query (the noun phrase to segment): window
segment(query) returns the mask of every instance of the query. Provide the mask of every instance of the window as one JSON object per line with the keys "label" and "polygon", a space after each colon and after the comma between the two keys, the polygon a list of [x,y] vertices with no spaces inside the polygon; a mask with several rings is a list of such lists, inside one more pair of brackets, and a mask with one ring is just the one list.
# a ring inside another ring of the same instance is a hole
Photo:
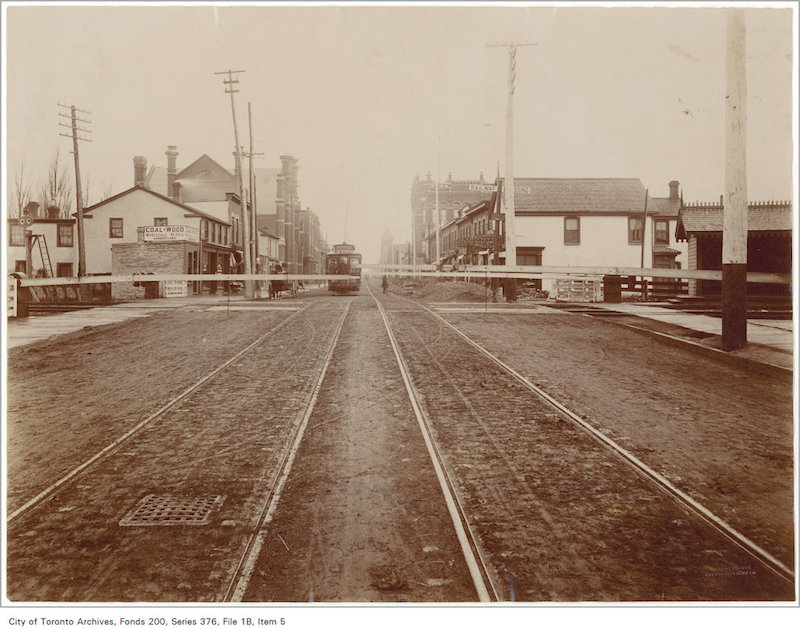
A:
{"label": "window", "polygon": [[154,219],[154,226],[164,226],[168,225],[168,219],[165,217],[157,217],[155,218]]}
{"label": "window", "polygon": [[669,221],[664,219],[655,219],[655,244],[669,244]]}
{"label": "window", "polygon": [[123,218],[109,218],[109,238],[123,238]]}
{"label": "window", "polygon": [[25,246],[25,229],[24,225],[11,223],[9,226],[9,246]]}
{"label": "window", "polygon": [[26,272],[26,261],[24,260],[16,260],[15,263],[15,272],[19,272],[24,273]]}
{"label": "window", "polygon": [[203,226],[203,240],[208,240],[209,234],[209,225],[207,220],[202,220]]}
{"label": "window", "polygon": [[58,224],[57,241],[57,246],[62,247],[73,247],[73,226],[70,224],[66,225]]}
{"label": "window", "polygon": [[57,277],[73,277],[73,267],[72,263],[62,263],[57,263],[56,274]]}
{"label": "window", "polygon": [[565,217],[564,222],[564,244],[573,245],[580,244],[580,221],[579,217]]}
{"label": "window", "polygon": [[628,240],[629,244],[642,244],[642,217],[628,217]]}
{"label": "window", "polygon": [[216,223],[212,223],[211,226],[211,239],[210,237],[211,242],[216,242],[217,237],[216,233],[216,229],[217,227]]}

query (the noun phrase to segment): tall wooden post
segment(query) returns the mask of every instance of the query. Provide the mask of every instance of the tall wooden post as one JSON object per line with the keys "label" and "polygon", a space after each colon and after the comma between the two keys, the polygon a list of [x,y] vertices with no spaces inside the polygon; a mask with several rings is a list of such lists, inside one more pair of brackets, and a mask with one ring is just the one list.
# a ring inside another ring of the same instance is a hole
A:
{"label": "tall wooden post", "polygon": [[74,165],[76,181],[76,199],[78,246],[78,277],[86,276],[86,262],[83,205],[83,197],[81,189],[81,181],[78,146],[78,141],[92,141],[87,136],[79,136],[79,132],[89,133],[89,129],[78,127],[78,122],[91,124],[91,120],[78,118],[77,112],[90,115],[90,111],[80,109],[73,105],[64,105],[59,103],[60,107],[69,109],[70,115],[59,113],[60,117],[70,118],[70,124],[59,123],[59,125],[70,129],[70,134],[60,133],[60,135],[71,138],[73,142]]}
{"label": "tall wooden post", "polygon": [[[649,189],[646,189],[643,215],[642,230],[641,261],[641,268],[645,269],[646,236],[647,228],[647,209],[649,193]],[[642,275],[642,299],[646,302],[648,298],[647,286],[648,278]]]}
{"label": "tall wooden post", "polygon": [[728,351],[743,347],[747,341],[747,219],[748,209],[746,175],[746,102],[745,33],[744,10],[739,8],[728,9],[727,18],[725,144],[725,196],[723,220],[722,271],[722,349]]}
{"label": "tall wooden post", "polygon": [[[230,88],[225,91],[230,94],[233,122],[235,145],[235,169],[237,173],[239,195],[242,211],[243,243],[243,258],[245,275],[250,275],[252,271],[250,253],[250,223],[247,208],[247,200],[244,193],[241,159],[241,147],[239,143],[235,109],[234,94],[239,91],[234,88],[234,84],[239,83],[238,79],[233,79],[232,74],[244,72],[243,70],[229,70],[222,72],[218,72],[214,74],[228,74],[228,79],[222,82]],[[251,280],[244,280],[245,297],[253,298],[253,288]]]}
{"label": "tall wooden post", "polygon": [[[506,256],[506,266],[515,266],[517,261],[516,250],[515,215],[515,192],[513,158],[513,97],[515,89],[516,55],[518,46],[535,46],[535,43],[525,43],[509,42],[502,44],[488,44],[488,46],[500,46],[509,48],[509,60],[506,129],[506,181],[504,199],[505,210]],[[507,301],[516,301],[516,280],[510,279],[506,281]]]}

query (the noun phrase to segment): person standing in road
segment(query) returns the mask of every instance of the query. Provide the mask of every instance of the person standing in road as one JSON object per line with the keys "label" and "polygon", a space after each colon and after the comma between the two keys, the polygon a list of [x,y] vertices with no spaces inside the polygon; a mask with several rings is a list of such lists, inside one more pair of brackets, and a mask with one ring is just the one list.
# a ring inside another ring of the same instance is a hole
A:
{"label": "person standing in road", "polygon": [[384,275],[382,278],[381,286],[384,294],[387,293],[389,283],[388,282],[388,277]]}

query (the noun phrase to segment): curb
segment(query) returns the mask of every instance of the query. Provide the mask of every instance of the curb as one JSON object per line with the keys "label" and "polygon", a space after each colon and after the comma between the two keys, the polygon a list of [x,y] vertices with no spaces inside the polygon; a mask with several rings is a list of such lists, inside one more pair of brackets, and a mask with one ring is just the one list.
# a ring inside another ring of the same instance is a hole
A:
{"label": "curb", "polygon": [[[614,321],[612,317],[604,318],[599,318],[587,313],[580,313],[584,316],[604,321],[617,326],[626,328],[638,334],[651,337],[673,346],[683,348],[698,354],[717,359],[722,362],[760,374],[793,378],[793,369],[734,354],[690,340],[630,324]],[[630,317],[643,318],[629,313],[619,313]]]}

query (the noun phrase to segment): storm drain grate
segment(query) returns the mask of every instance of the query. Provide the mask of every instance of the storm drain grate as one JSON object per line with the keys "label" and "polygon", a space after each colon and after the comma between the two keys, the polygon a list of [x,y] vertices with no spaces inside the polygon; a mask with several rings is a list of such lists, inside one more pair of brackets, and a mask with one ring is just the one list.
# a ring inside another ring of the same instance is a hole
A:
{"label": "storm drain grate", "polygon": [[224,496],[212,495],[186,496],[165,494],[161,495],[150,494],[141,499],[133,509],[120,520],[119,525],[124,526],[193,525],[203,525],[208,524],[210,516],[215,507],[222,504]]}

